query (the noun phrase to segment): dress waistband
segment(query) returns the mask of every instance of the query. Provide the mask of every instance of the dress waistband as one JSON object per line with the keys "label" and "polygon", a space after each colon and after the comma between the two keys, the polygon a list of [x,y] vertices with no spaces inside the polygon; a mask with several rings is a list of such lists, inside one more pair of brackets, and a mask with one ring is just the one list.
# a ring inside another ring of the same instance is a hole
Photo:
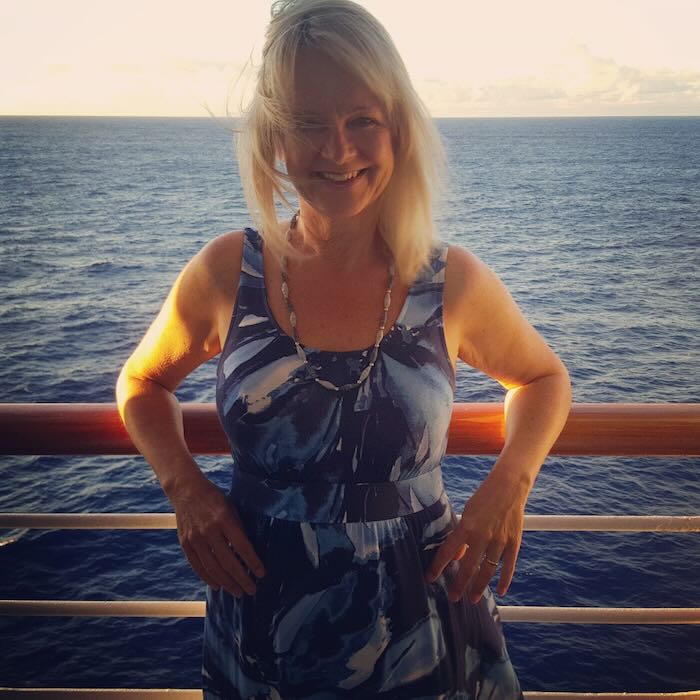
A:
{"label": "dress waistband", "polygon": [[365,522],[391,519],[423,510],[445,497],[441,469],[437,468],[408,479],[380,482],[335,483],[318,481],[310,482],[292,482],[261,477],[234,466],[229,498],[237,505],[280,519],[304,522],[328,523],[343,522]]}

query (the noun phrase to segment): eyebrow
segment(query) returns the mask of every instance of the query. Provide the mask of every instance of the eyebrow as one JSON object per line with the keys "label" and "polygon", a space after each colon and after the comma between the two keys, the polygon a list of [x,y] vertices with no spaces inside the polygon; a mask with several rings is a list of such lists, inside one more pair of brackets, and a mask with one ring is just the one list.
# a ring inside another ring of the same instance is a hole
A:
{"label": "eyebrow", "polygon": [[[345,114],[353,114],[357,112],[372,111],[382,111],[383,108],[381,104],[377,103],[375,104],[366,104],[354,106],[344,111]],[[298,113],[299,116],[315,118],[321,116],[317,113],[309,110],[301,109]]]}
{"label": "eyebrow", "polygon": [[352,108],[347,112],[351,114],[355,112],[366,111],[384,111],[386,108],[382,104],[378,103],[370,104],[360,105]]}

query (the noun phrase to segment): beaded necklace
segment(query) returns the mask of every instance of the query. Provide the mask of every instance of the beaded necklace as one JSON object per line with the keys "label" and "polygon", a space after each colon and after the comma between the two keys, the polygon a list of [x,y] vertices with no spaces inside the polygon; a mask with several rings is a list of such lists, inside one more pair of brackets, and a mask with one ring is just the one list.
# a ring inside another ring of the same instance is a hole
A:
{"label": "beaded necklace", "polygon": [[[288,265],[288,260],[285,254],[281,260],[281,278],[282,282],[281,289],[288,310],[293,339],[298,357],[302,360],[309,376],[323,388],[334,391],[348,391],[358,387],[367,380],[377,360],[380,344],[384,334],[395,273],[395,266],[393,258],[389,261],[389,278],[388,287],[384,297],[383,310],[375,341],[371,351],[368,364],[362,371],[355,382],[338,385],[319,377],[314,367],[309,362],[305,351],[299,341],[297,330],[297,317],[290,298],[287,269]],[[287,233],[287,240],[289,245],[293,232],[296,227],[299,216],[299,210],[291,218]]]}

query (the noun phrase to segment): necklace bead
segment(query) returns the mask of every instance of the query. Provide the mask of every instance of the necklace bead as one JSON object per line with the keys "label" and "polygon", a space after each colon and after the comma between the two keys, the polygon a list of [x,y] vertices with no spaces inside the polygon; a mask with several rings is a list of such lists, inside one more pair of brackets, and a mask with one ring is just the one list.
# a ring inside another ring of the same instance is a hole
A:
{"label": "necklace bead", "polygon": [[[379,347],[384,335],[388,313],[391,301],[391,295],[395,273],[395,265],[392,257],[389,263],[389,277],[388,286],[383,301],[383,309],[378,331],[375,338],[375,342],[371,349],[368,363],[364,368],[355,382],[337,385],[318,376],[314,367],[309,361],[304,349],[299,341],[297,329],[297,317],[289,293],[288,276],[287,272],[288,262],[287,256],[283,255],[281,261],[281,291],[286,304],[292,331],[292,335],[297,355],[304,365],[309,376],[318,384],[328,390],[339,392],[352,390],[363,384],[369,377],[378,357]],[[287,233],[288,246],[293,232],[296,227],[299,215],[299,210],[291,218]]]}

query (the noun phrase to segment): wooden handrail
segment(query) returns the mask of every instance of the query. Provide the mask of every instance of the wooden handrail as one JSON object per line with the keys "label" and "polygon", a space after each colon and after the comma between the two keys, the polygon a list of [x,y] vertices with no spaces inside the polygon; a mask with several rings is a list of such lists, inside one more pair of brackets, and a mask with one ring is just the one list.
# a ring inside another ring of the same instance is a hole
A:
{"label": "wooden handrail", "polygon": [[[32,698],[43,698],[49,700],[203,700],[203,691],[195,689],[153,689],[57,688],[18,688],[0,687],[0,697],[4,700],[26,700]],[[657,693],[629,693],[625,692],[597,693],[557,691],[523,691],[525,700],[700,700],[700,691]]]}
{"label": "wooden handrail", "polygon": [[[550,453],[560,455],[607,455],[700,456],[700,404],[581,404],[573,405],[565,427]],[[0,454],[29,455],[99,454],[104,455],[133,454],[137,452],[123,426],[115,404],[48,404],[0,404]],[[502,447],[504,430],[503,405],[494,403],[456,403],[453,408],[447,452],[454,454],[497,454]],[[185,403],[183,407],[186,440],[193,454],[228,454],[229,448],[213,404]]]}

